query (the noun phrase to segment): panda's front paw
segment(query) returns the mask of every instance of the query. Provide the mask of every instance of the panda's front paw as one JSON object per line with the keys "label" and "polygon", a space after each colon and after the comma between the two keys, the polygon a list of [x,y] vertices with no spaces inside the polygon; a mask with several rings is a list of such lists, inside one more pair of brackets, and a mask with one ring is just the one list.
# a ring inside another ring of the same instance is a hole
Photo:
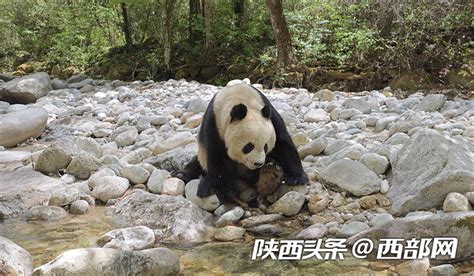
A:
{"label": "panda's front paw", "polygon": [[213,191],[214,187],[211,180],[209,178],[205,177],[200,181],[197,191],[197,196],[201,198],[207,197],[213,194]]}
{"label": "panda's front paw", "polygon": [[288,185],[292,186],[297,185],[305,185],[309,183],[309,180],[307,175],[305,174],[307,173],[302,173],[302,174],[295,176],[285,175],[283,178],[282,183]]}

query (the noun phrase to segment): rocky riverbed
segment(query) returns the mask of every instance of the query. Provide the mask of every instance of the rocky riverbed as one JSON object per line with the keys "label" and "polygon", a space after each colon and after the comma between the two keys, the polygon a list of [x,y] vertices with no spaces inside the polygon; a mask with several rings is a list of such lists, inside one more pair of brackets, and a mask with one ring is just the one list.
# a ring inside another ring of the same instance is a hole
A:
{"label": "rocky riverbed", "polygon": [[[464,273],[472,270],[472,263],[422,259],[403,262],[384,262],[350,258],[344,261],[250,261],[253,240],[257,237],[303,239],[347,238],[349,244],[360,238],[413,238],[454,237],[458,238],[457,259],[471,259],[474,252],[474,99],[448,99],[443,93],[431,94],[415,93],[406,98],[394,98],[391,90],[346,93],[326,90],[314,91],[292,88],[262,90],[285,120],[311,181],[307,186],[282,186],[268,197],[268,209],[243,208],[222,202],[214,195],[204,199],[196,197],[197,179],[186,183],[170,175],[181,168],[197,153],[196,136],[207,104],[220,87],[181,80],[133,82],[94,80],[84,75],[76,75],[67,80],[51,79],[47,73],[36,73],[18,79],[0,74],[0,237],[0,272],[45,275],[67,271],[73,273],[116,273],[120,272],[173,274],[211,271],[217,273],[250,273],[291,271],[295,273],[312,273],[319,271],[338,273],[353,271],[381,273]],[[242,201],[253,201],[258,195],[254,189],[248,189],[239,196]],[[96,228],[88,226],[78,235],[67,236],[87,224],[92,221]],[[37,226],[52,227],[57,234],[47,234]],[[36,251],[32,245],[35,241],[42,245]],[[106,210],[96,213],[104,205]],[[80,234],[87,239],[77,239]]]}

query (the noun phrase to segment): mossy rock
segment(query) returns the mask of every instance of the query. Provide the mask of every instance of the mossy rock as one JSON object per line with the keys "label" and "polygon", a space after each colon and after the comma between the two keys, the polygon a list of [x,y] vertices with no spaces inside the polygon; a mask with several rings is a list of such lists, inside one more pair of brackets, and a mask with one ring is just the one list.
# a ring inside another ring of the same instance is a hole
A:
{"label": "mossy rock", "polygon": [[431,76],[421,69],[416,69],[409,71],[403,72],[399,75],[390,81],[389,85],[393,89],[399,89],[407,91],[428,90],[432,88],[435,84]]}

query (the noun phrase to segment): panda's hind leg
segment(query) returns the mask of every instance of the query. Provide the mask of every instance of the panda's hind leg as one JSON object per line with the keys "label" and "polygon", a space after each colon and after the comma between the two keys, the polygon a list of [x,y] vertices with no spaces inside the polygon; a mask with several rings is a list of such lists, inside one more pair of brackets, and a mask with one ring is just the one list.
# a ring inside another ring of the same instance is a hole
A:
{"label": "panda's hind leg", "polygon": [[200,175],[204,175],[204,172],[198,160],[198,156],[194,156],[182,171],[176,172],[171,175],[174,177],[176,177],[182,180],[186,183],[193,179],[198,179]]}

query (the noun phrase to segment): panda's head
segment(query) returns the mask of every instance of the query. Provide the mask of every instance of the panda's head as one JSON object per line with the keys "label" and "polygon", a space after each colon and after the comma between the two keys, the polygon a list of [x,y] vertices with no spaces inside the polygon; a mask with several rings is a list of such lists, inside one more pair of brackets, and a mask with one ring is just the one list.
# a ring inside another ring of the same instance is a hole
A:
{"label": "panda's head", "polygon": [[265,106],[261,109],[249,108],[244,104],[241,103],[233,106],[230,115],[230,122],[225,129],[224,140],[228,156],[233,160],[242,164],[252,170],[256,169],[264,165],[267,155],[275,147],[276,136],[274,128],[270,118],[271,114],[271,110],[269,106]]}

